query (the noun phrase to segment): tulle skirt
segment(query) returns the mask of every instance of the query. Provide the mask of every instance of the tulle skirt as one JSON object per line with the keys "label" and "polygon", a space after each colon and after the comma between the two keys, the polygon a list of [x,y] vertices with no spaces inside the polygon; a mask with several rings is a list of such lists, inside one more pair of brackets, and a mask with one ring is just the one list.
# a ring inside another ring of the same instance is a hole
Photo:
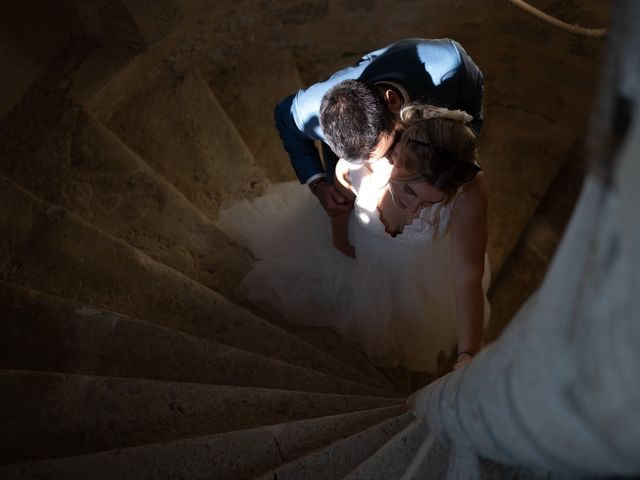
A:
{"label": "tulle skirt", "polygon": [[[291,323],[332,328],[350,341],[359,345],[375,364],[391,367],[401,365],[411,370],[435,372],[439,353],[448,354],[457,341],[457,331],[451,262],[451,244],[449,234],[434,243],[404,244],[387,235],[376,234],[351,216],[349,227],[350,240],[356,251],[356,259],[347,257],[332,246],[330,219],[307,187],[295,182],[272,184],[267,194],[252,201],[243,201],[221,212],[217,225],[233,239],[250,250],[256,259],[252,269],[244,279],[240,288],[248,300],[281,319]],[[485,262],[485,293],[489,278],[488,262]],[[485,295],[485,325],[490,315]]]}

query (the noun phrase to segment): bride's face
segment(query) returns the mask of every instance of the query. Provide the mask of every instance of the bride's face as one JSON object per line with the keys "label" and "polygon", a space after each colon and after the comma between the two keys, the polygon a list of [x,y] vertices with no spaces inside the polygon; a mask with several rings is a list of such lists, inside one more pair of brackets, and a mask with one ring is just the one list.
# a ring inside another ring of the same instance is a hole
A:
{"label": "bride's face", "polygon": [[424,180],[401,180],[404,178],[410,178],[411,174],[405,171],[400,167],[394,165],[391,172],[389,183],[389,187],[394,203],[397,207],[415,214],[425,207],[441,202],[445,200],[445,194]]}

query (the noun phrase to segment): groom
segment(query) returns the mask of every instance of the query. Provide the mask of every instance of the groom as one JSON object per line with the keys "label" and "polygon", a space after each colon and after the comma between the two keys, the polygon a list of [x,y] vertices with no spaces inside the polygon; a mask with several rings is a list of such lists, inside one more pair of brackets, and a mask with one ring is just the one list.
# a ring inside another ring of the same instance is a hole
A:
{"label": "groom", "polygon": [[[338,71],[326,80],[285,98],[277,104],[275,111],[276,125],[293,167],[301,183],[306,183],[331,217],[351,210],[352,204],[336,190],[333,184],[333,173],[339,157],[356,164],[376,160],[388,155],[399,138],[395,133],[399,123],[399,111],[403,104],[415,102],[463,110],[474,117],[470,125],[478,134],[482,125],[483,74],[460,45],[451,39],[430,40],[415,38],[403,40],[365,55],[354,65]],[[314,143],[315,139],[322,141],[324,168]]]}

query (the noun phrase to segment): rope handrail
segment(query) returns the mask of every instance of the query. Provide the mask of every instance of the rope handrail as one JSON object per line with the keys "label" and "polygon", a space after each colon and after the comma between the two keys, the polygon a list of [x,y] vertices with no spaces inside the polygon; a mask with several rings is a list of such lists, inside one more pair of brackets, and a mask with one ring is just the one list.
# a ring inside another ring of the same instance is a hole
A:
{"label": "rope handrail", "polygon": [[575,34],[598,38],[604,38],[607,34],[607,28],[587,28],[567,23],[552,16],[532,6],[523,0],[508,0],[510,3],[550,25],[569,32]]}

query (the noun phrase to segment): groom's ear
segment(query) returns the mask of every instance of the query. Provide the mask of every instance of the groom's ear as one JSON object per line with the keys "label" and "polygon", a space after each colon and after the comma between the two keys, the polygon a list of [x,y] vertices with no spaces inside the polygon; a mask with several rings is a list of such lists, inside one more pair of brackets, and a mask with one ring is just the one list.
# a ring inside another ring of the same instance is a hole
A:
{"label": "groom's ear", "polygon": [[402,98],[395,91],[391,89],[386,89],[384,95],[385,101],[392,112],[397,113],[399,112],[402,105]]}

